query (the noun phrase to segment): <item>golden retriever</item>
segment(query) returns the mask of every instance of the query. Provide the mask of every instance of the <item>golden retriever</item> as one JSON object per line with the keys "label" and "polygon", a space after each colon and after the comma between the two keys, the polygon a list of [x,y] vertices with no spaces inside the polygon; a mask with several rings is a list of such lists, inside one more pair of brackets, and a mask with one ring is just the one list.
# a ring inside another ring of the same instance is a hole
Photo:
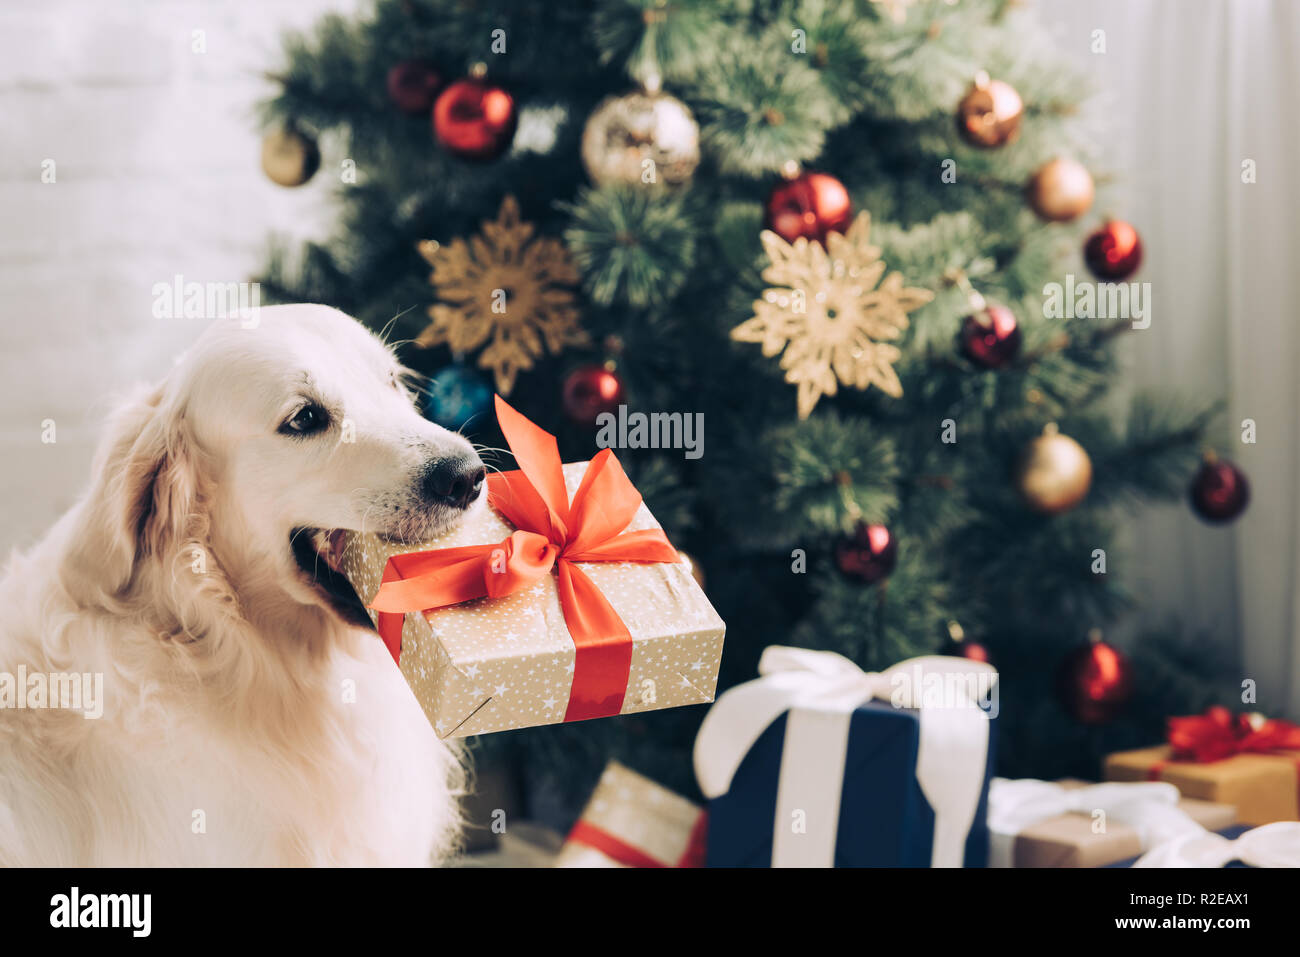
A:
{"label": "golden retriever", "polygon": [[391,350],[344,313],[318,305],[274,306],[212,324],[158,387],[143,392],[119,409],[97,454],[90,489],[31,552],[11,558],[0,586],[0,676],[29,675],[103,675],[102,714],[52,706],[0,709],[0,865],[421,865],[440,861],[453,850],[459,826],[456,795],[464,780],[458,752],[438,739],[336,565],[339,530],[362,530],[402,539],[426,538],[444,530],[481,499],[484,469],[470,442],[421,418]]}

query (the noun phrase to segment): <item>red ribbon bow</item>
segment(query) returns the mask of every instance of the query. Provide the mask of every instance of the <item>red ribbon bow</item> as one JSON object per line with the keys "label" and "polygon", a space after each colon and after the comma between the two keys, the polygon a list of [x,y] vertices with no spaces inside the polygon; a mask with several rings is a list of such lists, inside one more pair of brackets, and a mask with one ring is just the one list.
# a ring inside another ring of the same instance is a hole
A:
{"label": "red ribbon bow", "polygon": [[1223,706],[1211,706],[1204,714],[1168,718],[1168,740],[1173,749],[1173,759],[1204,763],[1215,761],[1243,753],[1264,753],[1282,750],[1300,750],[1300,726],[1278,719],[1261,720],[1244,714],[1236,715]]}
{"label": "red ribbon bow", "polygon": [[601,592],[575,562],[679,562],[679,556],[660,528],[625,531],[643,501],[611,450],[605,448],[593,457],[570,504],[555,438],[497,397],[495,401],[499,424],[520,470],[488,476],[489,503],[517,528],[503,542],[409,553],[390,557],[371,607],[378,612],[378,631],[397,662],[400,658],[402,622],[407,612],[428,611],[477,598],[507,596],[556,573],[560,605],[576,649],[574,674],[565,722],[620,714],[630,671],[632,640],[627,627]]}

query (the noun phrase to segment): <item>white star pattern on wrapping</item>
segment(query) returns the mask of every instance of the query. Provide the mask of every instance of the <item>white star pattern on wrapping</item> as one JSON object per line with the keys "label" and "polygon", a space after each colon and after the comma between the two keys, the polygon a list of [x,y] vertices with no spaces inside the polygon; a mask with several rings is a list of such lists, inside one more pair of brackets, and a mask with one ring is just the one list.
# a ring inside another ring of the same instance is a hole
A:
{"label": "white star pattern on wrapping", "polygon": [[[567,706],[575,667],[574,650],[559,604],[553,575],[519,593],[496,600],[477,600],[431,612],[428,620],[417,614],[407,615],[403,630],[401,668],[440,736],[472,734],[561,721]],[[723,626],[684,564],[581,563],[580,566],[625,622],[634,641],[623,714],[711,701],[723,642]],[[352,536],[344,550],[343,568],[362,596],[373,596],[388,555],[400,552],[502,541],[512,528],[486,506],[474,507],[460,528],[431,542],[408,546],[391,545],[371,536]],[[571,496],[586,466],[582,463],[564,467]],[[644,504],[628,529],[657,527]],[[645,700],[647,687],[656,689],[652,703]]]}

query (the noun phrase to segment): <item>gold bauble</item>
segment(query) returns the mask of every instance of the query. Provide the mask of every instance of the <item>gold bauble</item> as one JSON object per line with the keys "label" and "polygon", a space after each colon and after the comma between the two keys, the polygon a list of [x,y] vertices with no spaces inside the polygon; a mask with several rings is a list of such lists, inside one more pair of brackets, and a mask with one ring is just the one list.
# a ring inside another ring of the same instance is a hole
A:
{"label": "gold bauble", "polygon": [[689,181],[700,161],[699,128],[689,108],[679,100],[665,93],[639,91],[605,99],[590,116],[583,133],[581,151],[583,163],[592,181],[598,185],[624,184],[647,185],[658,183],[677,185]]}
{"label": "gold bauble", "polygon": [[306,183],[318,170],[321,158],[319,148],[314,140],[291,127],[283,127],[267,133],[262,142],[261,163],[265,174],[274,182],[282,186],[295,187]]}
{"label": "gold bauble", "polygon": [[1092,478],[1092,463],[1087,453],[1079,443],[1058,431],[1054,424],[1044,428],[1043,434],[1031,442],[1022,455],[1017,474],[1017,485],[1021,494],[1031,508],[1041,513],[1054,514],[1069,510],[1081,502],[1088,493]]}
{"label": "gold bauble", "polygon": [[1042,165],[1032,176],[1028,188],[1028,199],[1031,206],[1038,215],[1047,221],[1066,222],[1076,219],[1092,206],[1095,191],[1093,179],[1086,167],[1073,159],[1057,157]]}
{"label": "gold bauble", "polygon": [[963,138],[972,145],[984,148],[996,148],[1012,142],[1018,137],[1023,113],[1023,103],[1017,91],[1006,82],[990,79],[986,73],[980,73],[959,105],[957,116],[958,129]]}

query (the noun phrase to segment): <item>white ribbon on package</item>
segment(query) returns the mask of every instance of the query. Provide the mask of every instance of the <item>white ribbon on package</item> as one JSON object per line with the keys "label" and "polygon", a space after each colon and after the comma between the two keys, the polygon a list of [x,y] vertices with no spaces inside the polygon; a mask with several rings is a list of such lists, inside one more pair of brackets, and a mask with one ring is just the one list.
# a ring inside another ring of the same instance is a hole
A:
{"label": "white ribbon on package", "polygon": [[1186,834],[1153,849],[1138,859],[1133,866],[1143,868],[1187,867],[1208,868],[1221,868],[1233,860],[1240,860],[1249,866],[1261,868],[1300,868],[1300,822],[1274,822],[1246,831],[1234,840],[1198,827],[1198,833]]}
{"label": "white ribbon on package", "polygon": [[[763,651],[758,670],[762,677],[724,692],[708,712],[695,741],[694,766],[702,792],[710,799],[726,793],[741,762],[765,730],[788,711],[773,828],[773,867],[833,867],[851,715],[858,706],[874,698],[918,710],[919,739],[916,778],[935,815],[931,867],[961,867],[964,848],[981,796],[988,755],[988,716],[977,705],[978,694],[990,692],[998,677],[988,664],[955,657],[928,656],[905,660],[881,673],[865,673],[846,657],[834,653],[771,645]],[[931,675],[950,688],[955,677],[961,686],[955,699],[926,704],[927,688],[935,687]],[[800,834],[792,826],[798,811],[806,829]]]}
{"label": "white ribbon on package", "polygon": [[1174,785],[1164,782],[1105,783],[1068,789],[1056,783],[1032,779],[1013,780],[994,778],[990,784],[988,810],[991,867],[1012,867],[1015,838],[1025,829],[1041,821],[1069,813],[1091,814],[1098,810],[1104,811],[1108,820],[1127,825],[1137,831],[1143,851],[1185,836],[1205,834],[1205,829],[1178,807],[1179,791]]}

